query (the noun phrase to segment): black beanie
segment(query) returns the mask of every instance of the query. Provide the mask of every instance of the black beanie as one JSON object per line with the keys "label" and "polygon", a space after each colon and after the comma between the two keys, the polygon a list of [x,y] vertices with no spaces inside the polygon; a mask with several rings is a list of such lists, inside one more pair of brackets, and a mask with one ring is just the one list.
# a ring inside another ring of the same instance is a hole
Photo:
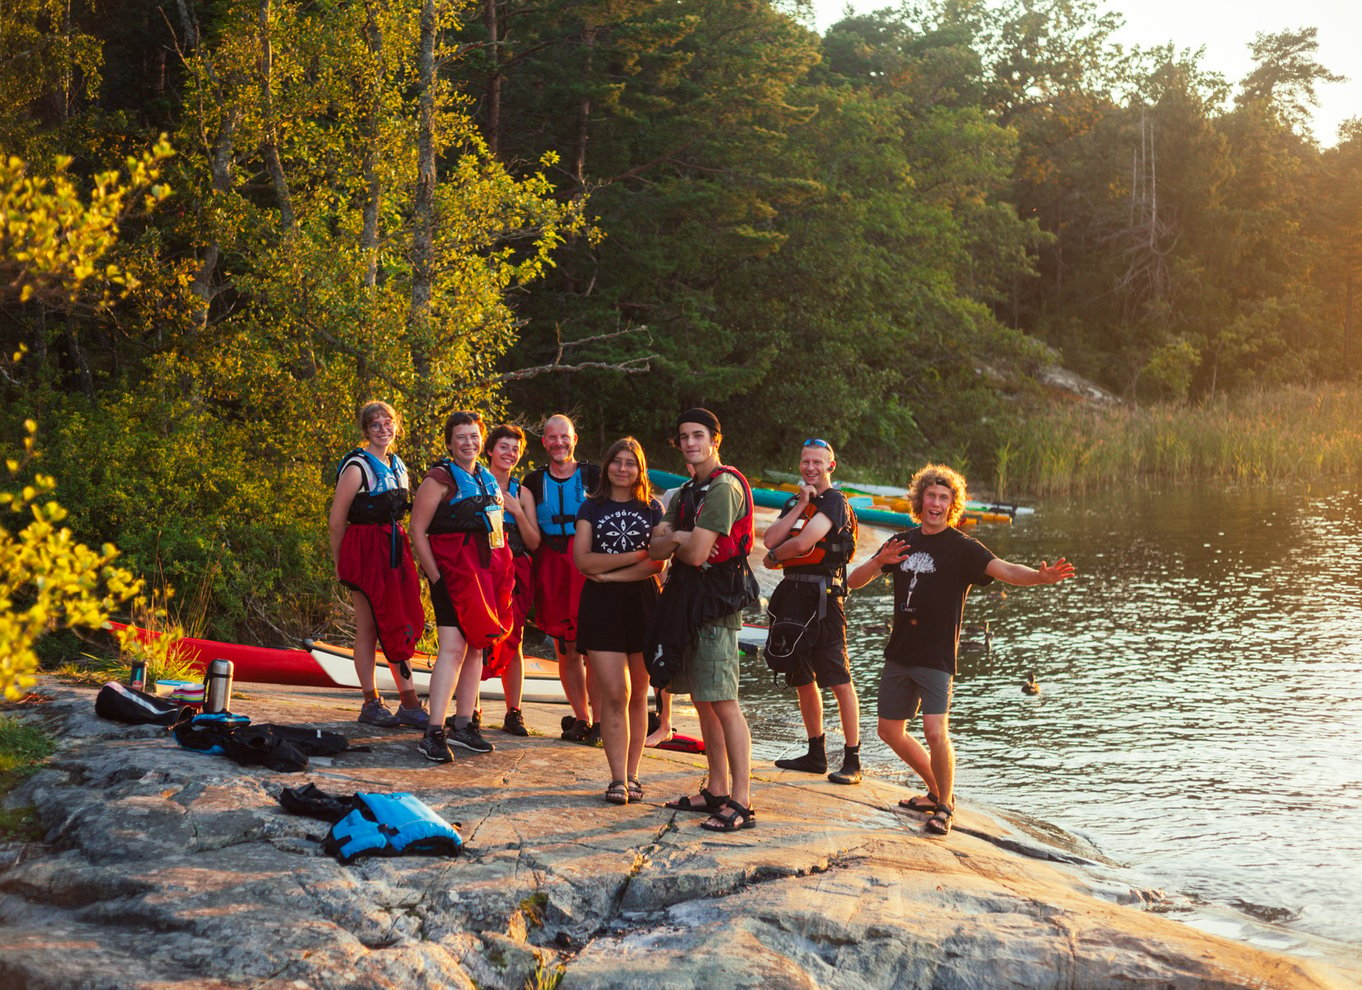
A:
{"label": "black beanie", "polygon": [[695,407],[683,411],[676,419],[674,426],[674,433],[679,430],[680,426],[685,423],[696,423],[706,427],[710,430],[712,436],[720,434],[721,430],[718,418],[709,410],[699,407]]}

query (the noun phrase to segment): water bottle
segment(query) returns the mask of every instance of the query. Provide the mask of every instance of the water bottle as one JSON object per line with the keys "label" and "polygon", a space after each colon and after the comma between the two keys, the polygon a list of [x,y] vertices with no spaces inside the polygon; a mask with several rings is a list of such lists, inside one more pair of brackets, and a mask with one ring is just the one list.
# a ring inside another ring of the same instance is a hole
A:
{"label": "water bottle", "polygon": [[227,659],[215,659],[209,664],[205,685],[203,712],[208,713],[221,713],[229,710],[234,665]]}
{"label": "water bottle", "polygon": [[138,691],[147,691],[147,665],[145,660],[136,659],[131,662],[129,679],[128,683],[131,688]]}

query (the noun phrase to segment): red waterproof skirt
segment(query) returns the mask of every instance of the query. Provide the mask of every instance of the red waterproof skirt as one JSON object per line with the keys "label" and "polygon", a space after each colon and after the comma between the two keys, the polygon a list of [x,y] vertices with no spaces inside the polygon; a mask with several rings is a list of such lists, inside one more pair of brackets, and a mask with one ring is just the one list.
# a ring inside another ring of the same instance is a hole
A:
{"label": "red waterproof skirt", "polygon": [[550,544],[557,541],[544,539],[535,553],[533,569],[534,581],[534,605],[535,623],[545,634],[569,642],[575,642],[577,631],[577,610],[582,588],[586,581],[574,565],[572,555],[572,544],[575,537],[568,537],[566,552],[555,551]]}
{"label": "red waterproof skirt", "polygon": [[513,556],[514,589],[512,595],[512,623],[509,633],[488,654],[484,662],[483,680],[501,676],[514,658],[523,640],[524,627],[533,605],[532,557],[528,555]]}
{"label": "red waterproof skirt", "polygon": [[[351,524],[345,530],[339,554],[338,574],[342,583],[364,595],[374,615],[380,647],[388,661],[395,663],[411,659],[424,629],[425,618],[415,566],[405,532],[400,524]],[[399,546],[398,567],[391,567],[392,525],[397,527]]]}
{"label": "red waterproof skirt", "polygon": [[508,547],[489,549],[485,534],[457,532],[430,535],[430,546],[451,601],[457,614],[459,627],[470,647],[481,649],[492,646],[506,636],[512,625],[511,602],[514,578],[511,553]]}

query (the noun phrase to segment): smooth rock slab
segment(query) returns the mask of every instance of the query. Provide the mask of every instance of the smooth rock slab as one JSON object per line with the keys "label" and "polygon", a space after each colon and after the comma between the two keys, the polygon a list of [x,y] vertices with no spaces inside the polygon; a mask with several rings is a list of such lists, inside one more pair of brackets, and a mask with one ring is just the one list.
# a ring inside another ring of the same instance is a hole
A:
{"label": "smooth rock slab", "polygon": [[[0,987],[123,988],[504,988],[512,990],[562,966],[564,987],[939,988],[1263,987],[1277,989],[1362,986],[1359,975],[1208,936],[1165,918],[1093,896],[1074,854],[1044,847],[993,818],[961,809],[949,840],[926,838],[918,816],[891,811],[904,790],[875,780],[851,789],[760,765],[753,788],[758,828],[722,836],[701,830],[702,816],[665,811],[662,800],[697,788],[704,770],[701,757],[650,751],[641,770],[649,800],[616,808],[600,798],[608,773],[600,749],[488,731],[498,750],[435,767],[415,754],[416,733],[357,726],[353,693],[253,686],[232,707],[254,719],[334,728],[373,750],[317,761],[307,774],[279,774],[181,750],[162,730],[129,730],[93,717],[93,690],[50,684],[51,704],[24,708],[56,729],[62,749],[10,799],[32,804],[48,835],[44,846],[7,856],[0,872]],[[468,847],[461,858],[368,859],[343,867],[318,849],[327,824],[284,814],[276,803],[279,790],[310,781],[331,793],[410,790],[460,826]],[[557,737],[558,708],[527,706],[530,726]],[[1145,894],[1116,891],[1137,905]]]}

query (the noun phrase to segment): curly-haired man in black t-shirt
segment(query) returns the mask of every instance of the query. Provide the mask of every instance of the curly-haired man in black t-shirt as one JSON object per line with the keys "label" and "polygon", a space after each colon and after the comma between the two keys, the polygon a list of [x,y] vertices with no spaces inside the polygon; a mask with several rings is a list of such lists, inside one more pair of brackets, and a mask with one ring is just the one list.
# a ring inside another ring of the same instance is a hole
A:
{"label": "curly-haired man in black t-shirt", "polygon": [[[950,832],[954,806],[955,757],[949,734],[949,709],[963,609],[970,587],[998,580],[1021,586],[1057,583],[1074,575],[1074,567],[1061,557],[1052,565],[1042,562],[1038,569],[996,558],[985,546],[956,529],[967,499],[965,478],[949,467],[933,464],[920,469],[909,484],[908,497],[917,527],[895,535],[847,577],[851,589],[863,587],[882,572],[893,575],[894,617],[879,688],[878,735],[923,779],[928,793],[899,802],[902,807],[929,813],[926,830],[943,836]],[[906,723],[921,709],[926,749],[906,731]]]}

